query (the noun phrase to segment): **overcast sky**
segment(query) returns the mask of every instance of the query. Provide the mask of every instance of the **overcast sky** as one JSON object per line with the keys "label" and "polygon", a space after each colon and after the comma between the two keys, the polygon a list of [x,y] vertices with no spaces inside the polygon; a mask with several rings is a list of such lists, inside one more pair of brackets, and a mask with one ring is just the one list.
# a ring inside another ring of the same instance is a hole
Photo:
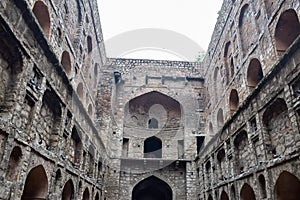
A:
{"label": "overcast sky", "polygon": [[[215,25],[222,2],[221,0],[185,0],[153,0],[149,1],[141,0],[98,0],[99,9],[103,33],[108,57],[123,57],[161,59],[168,59],[187,60],[191,60],[190,57],[194,57],[196,45],[199,46],[198,52],[202,49],[206,51]],[[192,50],[185,55],[174,46],[175,43],[179,43],[183,50],[190,46]],[[160,43],[152,44],[151,41],[160,41]],[[129,46],[130,42],[136,42],[136,44]]]}

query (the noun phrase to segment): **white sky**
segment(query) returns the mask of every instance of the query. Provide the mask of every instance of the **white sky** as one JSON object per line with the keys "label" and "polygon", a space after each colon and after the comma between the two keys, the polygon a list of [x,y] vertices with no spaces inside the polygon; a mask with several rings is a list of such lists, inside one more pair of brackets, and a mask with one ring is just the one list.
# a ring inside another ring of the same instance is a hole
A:
{"label": "white sky", "polygon": [[[114,57],[148,58],[153,59],[166,59],[181,60],[188,57],[180,52],[171,45],[179,42],[184,50],[184,45],[188,46],[189,42],[182,40],[175,36],[177,34],[183,35],[189,38],[196,44],[206,51],[218,16],[218,12],[221,8],[222,0],[170,0],[153,0],[149,1],[141,0],[98,0],[99,9],[103,34],[106,45],[107,57]],[[144,29],[149,28],[155,29],[158,35],[154,37],[151,33],[138,36],[138,32],[133,32],[125,37],[124,33],[138,29]],[[154,40],[169,41],[165,46],[156,44],[151,45],[143,43],[142,40],[148,41],[152,35]],[[169,37],[163,36],[159,37],[160,29],[173,31]],[[139,46],[125,48],[129,45],[126,39],[130,42],[136,41]],[[114,55],[120,46],[126,50],[126,52],[117,52],[118,55]],[[124,40],[116,39],[123,34]],[[116,45],[112,42],[117,40],[119,45]],[[188,54],[193,54],[196,52],[192,51]],[[191,56],[196,58],[196,55]]]}

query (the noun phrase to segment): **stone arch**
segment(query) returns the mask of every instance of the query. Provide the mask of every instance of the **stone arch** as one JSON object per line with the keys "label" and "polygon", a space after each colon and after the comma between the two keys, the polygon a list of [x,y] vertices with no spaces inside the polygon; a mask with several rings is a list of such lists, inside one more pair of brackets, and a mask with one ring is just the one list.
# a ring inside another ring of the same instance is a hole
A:
{"label": "stone arch", "polygon": [[54,192],[58,191],[58,189],[60,185],[61,179],[62,181],[62,176],[61,169],[58,169],[55,174],[54,186],[55,188],[54,187]]}
{"label": "stone arch", "polygon": [[214,89],[214,95],[215,103],[217,102],[220,89],[220,72],[219,67],[216,67],[214,71],[213,79]]}
{"label": "stone arch", "polygon": [[134,127],[140,127],[147,128],[148,126],[149,119],[154,118],[158,121],[159,128],[177,128],[182,126],[183,110],[182,105],[176,99],[165,94],[157,91],[151,91],[135,97],[131,99],[125,104],[124,111],[125,112],[124,123]]}
{"label": "stone arch", "polygon": [[30,170],[26,178],[25,184],[22,195],[21,200],[32,199],[46,199],[46,198],[48,191],[48,180],[47,175],[43,166],[41,165],[39,165]]}
{"label": "stone arch", "polygon": [[247,83],[249,87],[255,87],[260,81],[263,77],[263,73],[260,61],[258,59],[254,58],[250,61],[247,71]]}
{"label": "stone arch", "polygon": [[81,100],[83,100],[84,94],[83,84],[84,83],[80,82],[77,87],[77,91],[76,89],[78,95]]}
{"label": "stone arch", "polygon": [[92,38],[91,36],[87,36],[87,47],[88,53],[91,53],[93,49]]}
{"label": "stone arch", "polygon": [[230,111],[236,111],[239,105],[239,98],[238,93],[236,89],[232,89],[230,93],[229,100],[229,107]]}
{"label": "stone arch", "polygon": [[10,156],[8,166],[7,168],[6,179],[12,181],[17,181],[17,174],[18,176],[17,170],[19,166],[22,159],[23,154],[22,153],[21,147],[17,146],[15,146],[12,150]]}
{"label": "stone arch", "polygon": [[224,160],[225,162],[225,150],[226,149],[222,148],[217,152],[217,162],[218,160],[217,164],[218,162],[217,168],[218,166],[218,170],[217,172],[219,180],[223,180],[223,174],[226,174],[226,169],[224,168],[226,168],[225,164]]}
{"label": "stone arch", "polygon": [[62,200],[73,200],[74,196],[74,185],[72,180],[70,178],[65,184],[63,189],[62,196]]}
{"label": "stone arch", "polygon": [[277,53],[280,55],[284,53],[293,42],[298,36],[300,33],[300,25],[299,21],[298,16],[295,10],[291,9],[284,11],[280,16],[275,29],[275,41]]}
{"label": "stone arch", "polygon": [[252,21],[253,20],[255,19],[252,19],[251,10],[249,4],[245,4],[242,8],[240,12],[239,21],[239,25],[238,23],[240,36],[243,55],[245,55],[254,43],[254,40],[253,33],[257,32],[256,31]]}
{"label": "stone arch", "polygon": [[224,123],[224,119],[223,110],[221,107],[218,111],[217,116],[217,121],[218,127],[219,129],[223,127]]}
{"label": "stone arch", "polygon": [[157,129],[159,127],[158,124],[159,123],[157,119],[153,118],[152,118],[148,120],[148,128],[156,128]]}
{"label": "stone arch", "polygon": [[150,199],[161,200],[172,200],[173,198],[173,192],[169,184],[155,176],[151,176],[141,181],[137,184],[135,186],[132,191],[132,200]]}
{"label": "stone arch", "polygon": [[262,175],[259,175],[258,180],[260,188],[261,198],[267,198],[266,183],[266,181],[264,175],[260,174]]}
{"label": "stone arch", "polygon": [[[273,157],[279,155],[283,154],[285,151],[284,145],[285,147],[285,143],[281,141],[285,141],[285,135],[281,133],[285,133],[287,134],[286,130],[288,130],[288,127],[291,127],[291,122],[288,115],[288,110],[287,105],[284,99],[280,98],[276,98],[275,101],[268,106],[263,114],[262,120],[266,131],[268,132],[269,139],[271,143],[271,144],[268,145],[271,147],[272,154]],[[269,156],[271,156],[270,153]]]}
{"label": "stone arch", "polygon": [[275,187],[275,199],[278,200],[298,200],[300,195],[300,182],[298,178],[294,175],[286,171],[283,171],[279,176],[276,182]]}
{"label": "stone arch", "polygon": [[83,195],[82,200],[89,200],[90,199],[90,195],[89,190],[87,187],[84,191]]}
{"label": "stone arch", "polygon": [[225,73],[226,79],[228,84],[229,80],[233,77],[233,73],[232,75],[230,68],[230,64],[231,48],[231,42],[229,41],[225,44],[224,53],[224,63],[226,72]]}
{"label": "stone arch", "polygon": [[61,59],[61,63],[63,67],[63,68],[67,75],[70,75],[72,70],[72,65],[70,55],[68,51],[64,51],[62,54]]}
{"label": "stone arch", "polygon": [[208,200],[213,200],[212,195],[210,193],[207,199]]}
{"label": "stone arch", "polygon": [[162,158],[162,141],[158,138],[154,136],[153,137],[147,138],[144,142],[144,158]]}
{"label": "stone arch", "polygon": [[228,194],[223,190],[220,197],[220,200],[229,200]]}
{"label": "stone arch", "polygon": [[49,38],[50,34],[50,28],[51,24],[50,20],[50,16],[47,5],[42,1],[38,0],[39,1],[36,1],[34,5],[33,10],[32,10],[38,22],[44,33],[47,38]]}
{"label": "stone arch", "polygon": [[250,185],[246,183],[245,183],[242,188],[240,194],[240,196],[241,200],[254,200],[256,199],[254,191]]}

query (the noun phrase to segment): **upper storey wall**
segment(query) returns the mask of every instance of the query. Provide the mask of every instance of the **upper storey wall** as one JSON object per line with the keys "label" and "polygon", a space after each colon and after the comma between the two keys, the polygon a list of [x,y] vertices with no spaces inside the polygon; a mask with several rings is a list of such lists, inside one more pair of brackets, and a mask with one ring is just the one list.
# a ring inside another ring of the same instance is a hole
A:
{"label": "upper storey wall", "polygon": [[266,1],[226,0],[223,3],[219,16],[208,50],[207,54],[203,62],[205,73],[206,86],[209,94],[209,103],[207,108],[208,120],[206,129],[208,133],[215,134],[238,108],[265,75],[268,74],[272,67],[299,34],[299,1],[295,0]]}

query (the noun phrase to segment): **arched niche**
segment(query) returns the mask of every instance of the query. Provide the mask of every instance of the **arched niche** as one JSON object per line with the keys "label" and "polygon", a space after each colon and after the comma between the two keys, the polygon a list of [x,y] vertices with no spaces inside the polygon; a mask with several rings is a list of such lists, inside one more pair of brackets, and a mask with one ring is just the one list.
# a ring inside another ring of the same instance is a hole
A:
{"label": "arched niche", "polygon": [[81,136],[77,130],[78,129],[74,126],[72,129],[71,140],[72,138],[72,148],[73,146],[70,157],[72,158],[71,160],[75,165],[79,165],[80,163],[82,153],[83,149],[82,151],[83,146]]}
{"label": "arched niche", "polygon": [[218,111],[217,116],[217,121],[218,127],[219,129],[223,127],[224,123],[224,119],[223,110],[221,107]]}
{"label": "arched niche", "polygon": [[63,68],[67,75],[70,75],[71,73],[72,67],[71,60],[69,52],[65,51],[62,54],[61,59],[61,63],[63,67]]}
{"label": "arched niche", "polygon": [[236,89],[232,89],[230,93],[229,100],[229,107],[230,111],[236,111],[239,105],[239,98],[238,93]]}
{"label": "arched niche", "polygon": [[251,59],[251,60],[248,67],[247,72],[247,82],[249,87],[255,87],[260,81],[263,77],[263,73],[260,61],[258,59],[254,58],[255,59]]}
{"label": "arched niche", "polygon": [[91,53],[93,49],[92,38],[91,36],[87,36],[87,47],[88,53]]}
{"label": "arched niche", "polygon": [[73,200],[74,196],[74,185],[71,179],[70,179],[65,183],[62,193],[62,200]]}
{"label": "arched niche", "polygon": [[49,38],[50,32],[50,26],[51,24],[50,19],[50,15],[47,7],[44,2],[39,0],[40,1],[36,1],[34,5],[33,10],[32,10],[36,18],[46,37]]}
{"label": "arched niche", "polygon": [[259,175],[258,180],[260,188],[260,193],[262,198],[267,198],[266,183],[266,181],[264,175]]}
{"label": "arched niche", "polygon": [[223,190],[220,197],[220,200],[229,200],[228,194]]}
{"label": "arched niche", "polygon": [[240,196],[241,200],[254,200],[256,199],[254,191],[250,185],[246,183],[245,183],[242,188],[240,194]]}
{"label": "arched niche", "polygon": [[278,200],[298,200],[300,196],[300,182],[298,178],[294,175],[286,171],[283,171],[279,176],[276,182],[275,187],[275,199]]}
{"label": "arched niche", "polygon": [[87,187],[84,191],[83,195],[82,200],[89,200],[90,199],[90,195],[89,190]]}
{"label": "arched niche", "polygon": [[12,150],[10,155],[8,167],[7,168],[6,179],[12,181],[17,181],[18,173],[18,168],[22,159],[22,151],[20,147],[19,146],[15,146]]}
{"label": "arched niche", "polygon": [[46,198],[48,191],[48,180],[44,167],[41,165],[38,166],[33,168],[28,174],[26,178],[26,179],[21,200],[36,199],[46,199]]}
{"label": "arched niche", "polygon": [[172,190],[170,186],[167,183],[160,179],[154,176],[151,176],[147,178],[138,183],[133,189],[132,194],[132,200],[172,200],[173,198]]}
{"label": "arched niche", "polygon": [[124,122],[125,126],[129,127],[133,127],[148,128],[157,119],[157,128],[163,129],[166,128],[179,128],[182,124],[182,108],[179,102],[171,97],[164,94],[156,91],[152,91],[141,95],[130,100],[125,106],[125,113]]}
{"label": "arched niche", "polygon": [[253,33],[256,33],[254,20],[249,4],[245,4],[242,8],[240,12],[239,21],[239,25],[238,25],[240,36],[242,48],[242,52],[244,56],[252,46],[253,45],[255,41],[254,40],[258,37],[253,37]]}
{"label": "arched niche", "polygon": [[81,100],[83,100],[84,94],[83,83],[79,83],[77,87],[77,91],[76,89],[78,95]]}
{"label": "arched niche", "polygon": [[275,29],[275,39],[276,49],[279,55],[283,54],[298,36],[300,33],[300,25],[297,13],[295,10],[291,9],[284,11],[280,16]]}

